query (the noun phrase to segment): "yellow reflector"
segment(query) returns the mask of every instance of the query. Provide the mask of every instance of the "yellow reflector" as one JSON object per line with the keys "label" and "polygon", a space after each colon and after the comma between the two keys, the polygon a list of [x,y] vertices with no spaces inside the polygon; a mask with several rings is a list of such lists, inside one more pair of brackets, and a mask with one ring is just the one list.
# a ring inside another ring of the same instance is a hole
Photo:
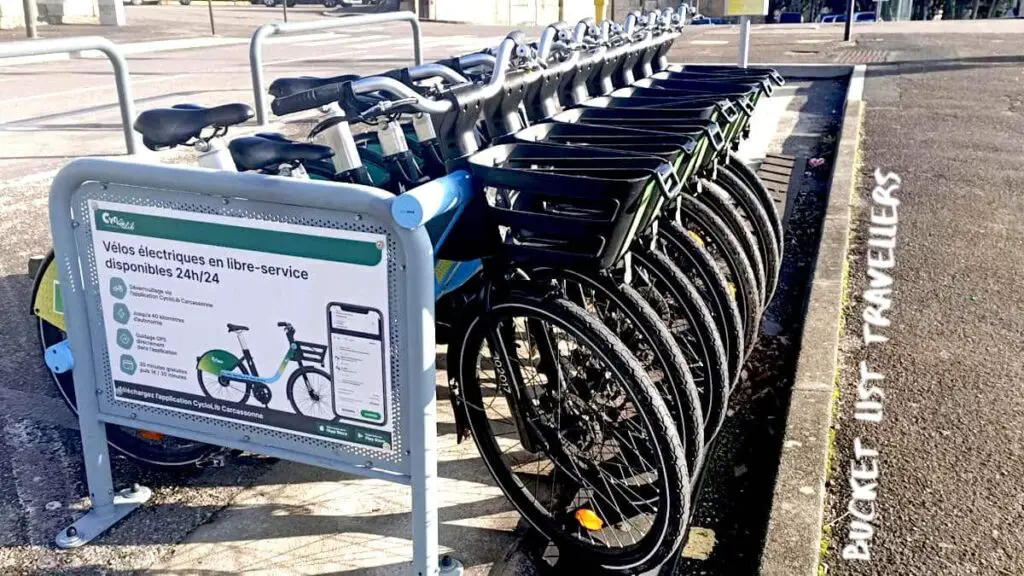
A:
{"label": "yellow reflector", "polygon": [[596,513],[589,509],[580,509],[576,511],[575,516],[580,525],[588,530],[593,531],[601,530],[603,527],[603,521],[598,517]]}
{"label": "yellow reflector", "polygon": [[731,283],[727,283],[727,288],[729,292],[730,298],[733,302],[737,299],[735,297],[736,295],[736,288],[735,284],[730,282]]}
{"label": "yellow reflector", "polygon": [[141,430],[137,433],[142,439],[154,441],[159,441],[163,439],[164,435],[160,433],[149,431]]}
{"label": "yellow reflector", "polygon": [[700,248],[704,248],[705,246],[703,239],[695,232],[691,230],[687,230],[687,235],[691,237],[700,247]]}

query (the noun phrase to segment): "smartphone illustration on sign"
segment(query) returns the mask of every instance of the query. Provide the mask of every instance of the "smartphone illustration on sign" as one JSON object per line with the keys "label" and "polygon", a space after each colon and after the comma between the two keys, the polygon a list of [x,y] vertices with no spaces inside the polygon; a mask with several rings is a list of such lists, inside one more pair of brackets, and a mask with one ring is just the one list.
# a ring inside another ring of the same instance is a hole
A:
{"label": "smartphone illustration on sign", "polygon": [[382,426],[387,423],[386,367],[384,345],[384,326],[382,313],[377,309],[341,303],[329,303],[327,309],[330,366],[333,384],[333,405],[336,416],[341,419]]}

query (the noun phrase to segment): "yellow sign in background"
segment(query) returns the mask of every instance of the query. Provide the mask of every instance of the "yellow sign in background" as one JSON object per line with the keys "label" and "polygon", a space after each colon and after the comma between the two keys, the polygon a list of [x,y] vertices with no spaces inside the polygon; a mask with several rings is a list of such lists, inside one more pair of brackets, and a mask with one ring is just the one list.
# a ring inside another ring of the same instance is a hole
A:
{"label": "yellow sign in background", "polygon": [[725,16],[754,15],[764,15],[768,13],[768,0],[725,0]]}

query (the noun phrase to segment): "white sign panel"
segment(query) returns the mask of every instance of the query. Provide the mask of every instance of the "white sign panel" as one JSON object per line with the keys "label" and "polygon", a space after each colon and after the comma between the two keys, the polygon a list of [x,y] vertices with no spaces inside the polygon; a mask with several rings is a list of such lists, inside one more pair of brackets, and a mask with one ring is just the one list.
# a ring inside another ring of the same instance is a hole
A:
{"label": "white sign panel", "polygon": [[210,416],[390,452],[395,426],[390,413],[391,399],[386,236],[97,201],[89,206],[105,331],[116,397],[120,400]]}

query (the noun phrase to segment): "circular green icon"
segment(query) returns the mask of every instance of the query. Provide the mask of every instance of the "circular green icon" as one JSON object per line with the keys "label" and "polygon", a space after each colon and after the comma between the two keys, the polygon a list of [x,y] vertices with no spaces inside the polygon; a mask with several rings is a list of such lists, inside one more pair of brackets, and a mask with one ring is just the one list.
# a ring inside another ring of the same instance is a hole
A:
{"label": "circular green icon", "polygon": [[130,349],[133,344],[133,337],[130,331],[126,329],[118,329],[116,336],[117,345],[125,349]]}
{"label": "circular green icon", "polygon": [[113,308],[113,317],[115,321],[121,324],[126,324],[129,322],[131,314],[128,308],[125,304],[120,303],[116,303]]}
{"label": "circular green icon", "polygon": [[126,295],[127,297],[128,289],[126,284],[121,278],[115,277],[110,279],[109,290],[111,295],[118,299],[123,299]]}

